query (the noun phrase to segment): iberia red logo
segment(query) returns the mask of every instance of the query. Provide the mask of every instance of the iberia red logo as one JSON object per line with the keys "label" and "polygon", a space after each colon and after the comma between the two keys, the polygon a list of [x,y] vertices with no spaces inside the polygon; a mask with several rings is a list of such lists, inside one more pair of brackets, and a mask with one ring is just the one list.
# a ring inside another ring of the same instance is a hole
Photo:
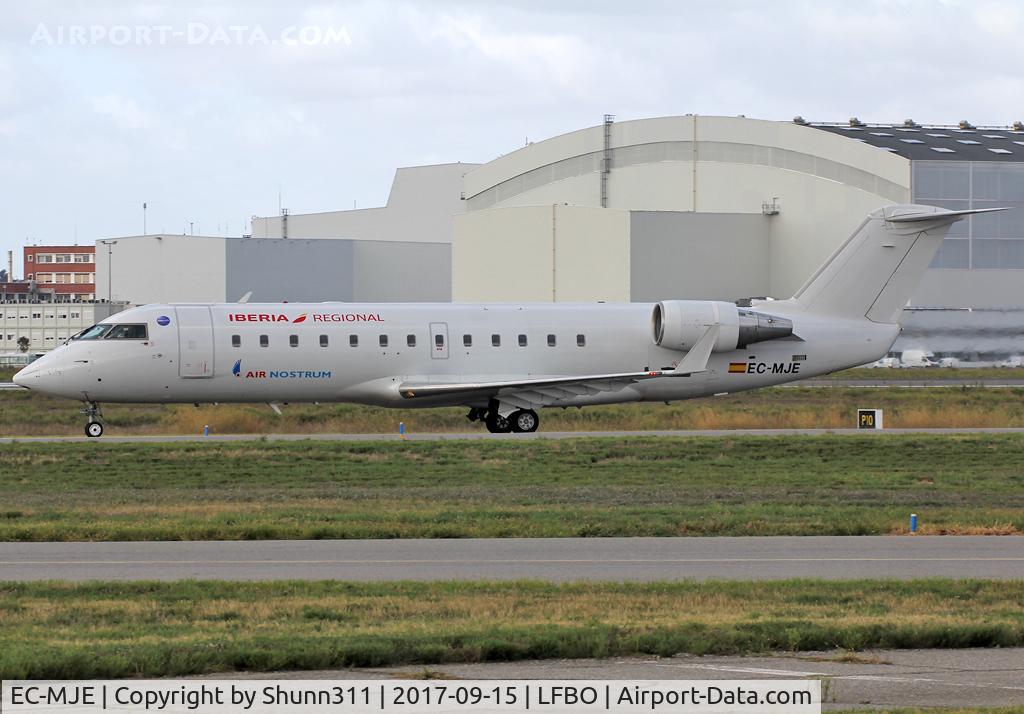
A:
{"label": "iberia red logo", "polygon": [[379,313],[323,313],[301,314],[294,318],[290,318],[286,315],[281,313],[228,313],[229,322],[290,322],[294,324],[303,323],[311,316],[311,322],[380,322],[384,321]]}

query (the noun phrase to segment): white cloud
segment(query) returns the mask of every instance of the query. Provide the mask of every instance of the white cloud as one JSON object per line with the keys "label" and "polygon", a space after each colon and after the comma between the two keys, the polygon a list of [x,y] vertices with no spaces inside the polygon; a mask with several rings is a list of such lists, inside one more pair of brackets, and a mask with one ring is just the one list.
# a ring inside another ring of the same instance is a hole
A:
{"label": "white cloud", "polygon": [[134,100],[113,93],[109,93],[98,97],[92,97],[90,101],[94,112],[102,116],[109,118],[118,129],[131,130],[148,128],[153,124],[152,116],[141,108]]}
{"label": "white cloud", "polygon": [[[270,0],[94,2],[50,1],[7,6],[0,30],[0,162],[17,170],[0,174],[0,194],[15,198],[0,249],[15,247],[19,236],[65,240],[71,225],[65,214],[48,208],[57,202],[78,213],[79,235],[84,239],[138,231],[135,204],[148,200],[157,229],[164,211],[168,231],[192,219],[210,225],[276,211],[277,185],[284,184],[292,210],[319,210],[384,202],[394,167],[430,159],[484,161],[524,143],[599,122],[606,111],[622,119],[680,113],[735,114],[786,120],[797,114],[816,120],[843,120],[854,114],[868,120],[998,123],[1021,119],[1014,99],[1024,95],[1023,9],[1010,0],[862,0],[690,1],[538,0],[401,0],[281,3]],[[325,46],[31,46],[29,40],[41,21],[49,27],[73,24],[185,26],[189,22],[260,27],[272,37],[291,26],[345,27],[351,42]]]}

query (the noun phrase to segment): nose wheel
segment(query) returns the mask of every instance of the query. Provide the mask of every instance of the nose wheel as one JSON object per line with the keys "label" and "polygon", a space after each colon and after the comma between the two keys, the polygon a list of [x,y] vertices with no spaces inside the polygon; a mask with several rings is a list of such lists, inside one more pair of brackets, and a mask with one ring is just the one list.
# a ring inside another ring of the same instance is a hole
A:
{"label": "nose wheel", "polygon": [[94,438],[98,438],[103,434],[104,428],[101,422],[102,416],[99,405],[93,402],[89,402],[81,411],[87,418],[87,423],[85,427],[85,433],[87,437]]}

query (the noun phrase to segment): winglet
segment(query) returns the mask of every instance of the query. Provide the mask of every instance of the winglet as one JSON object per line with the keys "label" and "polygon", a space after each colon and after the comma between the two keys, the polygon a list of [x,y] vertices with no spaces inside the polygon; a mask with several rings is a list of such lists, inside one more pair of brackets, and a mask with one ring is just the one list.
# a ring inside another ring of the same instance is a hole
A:
{"label": "winglet", "polygon": [[244,304],[248,302],[252,295],[252,291],[248,291],[236,302],[239,304]]}

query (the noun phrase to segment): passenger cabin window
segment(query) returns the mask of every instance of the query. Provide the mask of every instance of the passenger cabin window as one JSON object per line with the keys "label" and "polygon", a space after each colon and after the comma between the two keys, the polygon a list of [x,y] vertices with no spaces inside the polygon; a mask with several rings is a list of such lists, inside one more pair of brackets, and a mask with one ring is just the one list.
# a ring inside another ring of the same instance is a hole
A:
{"label": "passenger cabin window", "polygon": [[501,339],[500,334],[492,334],[491,338],[491,342],[493,347],[501,347]]}
{"label": "passenger cabin window", "polygon": [[147,326],[144,324],[120,324],[114,326],[104,337],[104,339],[147,339]]}
{"label": "passenger cabin window", "polygon": [[547,334],[547,345],[550,347],[556,347],[556,336],[553,334]]}
{"label": "passenger cabin window", "polygon": [[407,347],[416,347],[416,338],[415,334],[408,334],[407,337]]}
{"label": "passenger cabin window", "polygon": [[518,334],[518,343],[520,347],[526,347],[528,343],[527,342],[527,335],[523,334]]}
{"label": "passenger cabin window", "polygon": [[112,327],[110,324],[97,324],[81,332],[72,338],[74,340],[93,340],[102,338]]}
{"label": "passenger cabin window", "polygon": [[349,336],[349,341],[350,347],[358,347],[359,341],[358,335],[354,334]]}
{"label": "passenger cabin window", "polygon": [[319,343],[321,347],[328,347],[329,341],[328,335],[323,334],[319,336]]}
{"label": "passenger cabin window", "polygon": [[382,349],[388,347],[388,336],[383,334],[379,336],[379,345]]}
{"label": "passenger cabin window", "polygon": [[260,335],[259,340],[260,347],[268,347],[269,341],[268,335],[262,334],[264,335]]}
{"label": "passenger cabin window", "polygon": [[299,341],[298,335],[289,335],[289,343],[291,347],[298,347]]}
{"label": "passenger cabin window", "polygon": [[576,338],[577,346],[580,347],[585,347],[586,343],[586,339],[584,334],[577,334]]}
{"label": "passenger cabin window", "polygon": [[240,347],[241,341],[240,335],[232,335],[231,339],[231,343],[233,347]]}
{"label": "passenger cabin window", "polygon": [[472,335],[468,334],[463,334],[463,343],[465,347],[472,347]]}

